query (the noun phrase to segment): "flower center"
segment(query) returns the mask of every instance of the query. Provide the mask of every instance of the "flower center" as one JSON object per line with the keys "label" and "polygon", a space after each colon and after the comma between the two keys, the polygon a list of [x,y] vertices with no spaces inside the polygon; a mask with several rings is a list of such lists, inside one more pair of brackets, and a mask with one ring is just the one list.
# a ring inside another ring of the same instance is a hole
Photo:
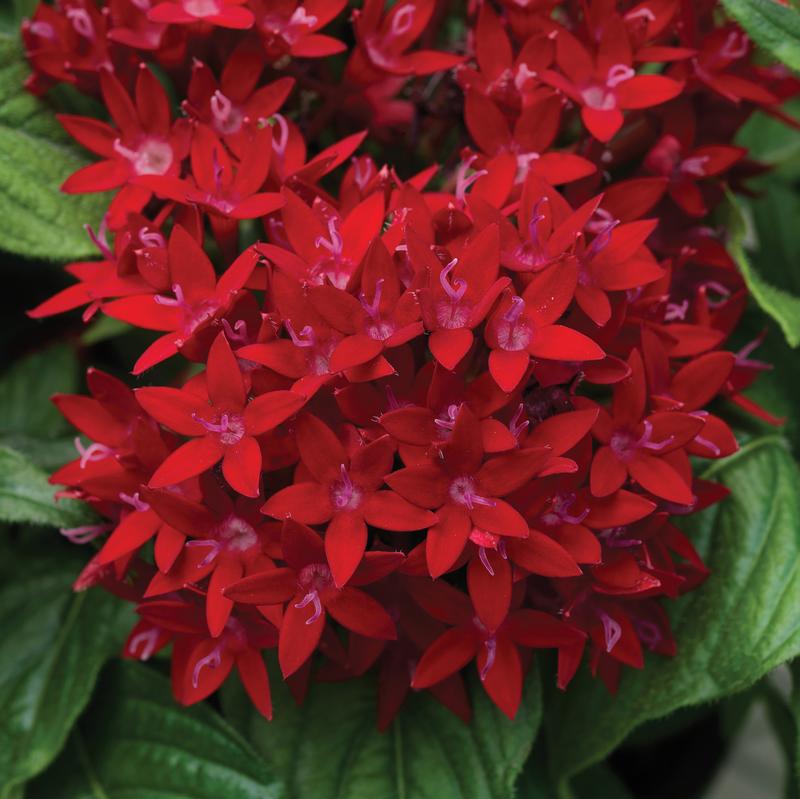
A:
{"label": "flower center", "polygon": [[168,142],[154,137],[147,137],[135,150],[123,145],[120,139],[114,141],[114,150],[129,161],[134,172],[138,175],[163,175],[169,170],[173,163],[174,157],[172,149]]}
{"label": "flower center", "polygon": [[436,311],[437,321],[441,328],[452,329],[465,327],[468,323],[471,309],[471,305],[462,301],[469,286],[465,280],[458,278],[449,279],[458,262],[457,258],[450,261],[440,272],[439,281],[447,299],[437,304]]}
{"label": "flower center", "polygon": [[576,498],[575,493],[559,493],[553,497],[549,511],[540,515],[540,520],[545,524],[549,526],[554,526],[562,523],[573,524],[580,524],[590,512],[588,507],[576,515],[568,513],[570,508],[575,502]]}
{"label": "flower center", "polygon": [[511,305],[496,323],[496,332],[499,346],[503,349],[509,351],[518,351],[526,349],[532,339],[532,330],[529,324],[522,316],[525,309],[525,301],[521,298],[515,295],[511,300]]}
{"label": "flower center", "polygon": [[453,480],[449,488],[449,495],[452,500],[457,503],[465,506],[471,510],[477,505],[489,507],[494,507],[497,503],[493,500],[482,496],[477,493],[475,481],[470,476],[462,476]]}
{"label": "flower center", "polygon": [[191,416],[194,420],[209,432],[218,434],[220,442],[225,445],[233,445],[241,441],[245,434],[245,426],[243,417],[239,415],[227,412],[224,412],[217,417],[216,421],[211,421],[201,418],[195,413]]}
{"label": "flower center", "polygon": [[258,544],[258,536],[254,528],[245,520],[236,516],[230,516],[214,529],[214,535],[229,551],[239,553],[247,551]]}
{"label": "flower center", "polygon": [[240,131],[243,121],[243,116],[240,110],[234,106],[230,99],[225,96],[220,90],[215,91],[210,100],[211,111],[214,118],[214,126],[217,131],[223,134],[230,134]]}
{"label": "flower center", "polygon": [[182,0],[183,7],[186,12],[196,17],[205,17],[219,14],[221,10],[219,0]]}
{"label": "flower center", "polygon": [[331,501],[334,507],[338,510],[354,510],[359,506],[363,497],[363,490],[356,486],[352,481],[345,465],[341,463],[340,468],[341,478],[332,484],[331,489]]}
{"label": "flower center", "polygon": [[641,448],[658,451],[670,444],[675,436],[670,436],[662,441],[656,443],[651,440],[653,429],[652,423],[644,419],[644,431],[638,439],[630,430],[622,429],[618,430],[613,433],[610,440],[610,446],[613,453],[622,461],[630,460],[636,450]]}

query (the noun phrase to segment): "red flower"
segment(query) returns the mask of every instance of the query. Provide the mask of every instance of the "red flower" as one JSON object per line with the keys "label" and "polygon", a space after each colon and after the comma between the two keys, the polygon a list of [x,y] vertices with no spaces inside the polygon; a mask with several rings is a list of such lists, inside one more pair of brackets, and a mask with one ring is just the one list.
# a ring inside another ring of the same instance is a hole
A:
{"label": "red flower", "polygon": [[528,536],[528,525],[518,511],[501,499],[526,483],[544,468],[549,459],[549,448],[541,447],[515,451],[507,455],[502,455],[485,462],[478,420],[466,405],[462,405],[456,417],[451,437],[441,448],[442,458],[395,471],[386,478],[387,483],[399,494],[415,504],[437,511],[438,522],[430,528],[426,541],[426,552],[428,568],[432,577],[438,577],[451,568],[463,550],[474,527],[504,536],[524,538]]}
{"label": "red flower", "polygon": [[240,29],[247,29],[252,27],[255,19],[252,12],[244,7],[248,0],[177,0],[173,2],[159,2],[147,12],[148,19],[155,22],[184,25],[204,23],[225,28]]}
{"label": "red flower", "polygon": [[136,82],[135,104],[117,78],[108,70],[101,71],[100,78],[103,100],[117,128],[95,119],[61,114],[58,118],[65,130],[83,146],[104,159],[80,169],[69,177],[61,188],[68,193],[100,192],[120,188],[109,209],[109,223],[113,230],[124,225],[128,213],[141,211],[152,195],[148,189],[135,183],[136,178],[146,175],[178,175],[189,147],[189,128],[182,119],[172,123],[168,97],[160,82],[145,65],[141,63]]}
{"label": "red flower", "polygon": [[394,639],[396,635],[393,622],[384,609],[367,594],[355,586],[365,585],[380,579],[399,565],[403,556],[392,553],[378,552],[367,553],[362,564],[352,577],[349,585],[337,589],[325,553],[322,539],[311,528],[290,519],[284,522],[281,547],[286,566],[245,578],[226,589],[225,596],[237,602],[260,605],[287,604],[280,629],[279,660],[283,677],[288,677],[300,668],[311,655],[321,639],[328,614],[349,630],[364,636],[386,640]]}
{"label": "red flower", "polygon": [[273,391],[248,400],[240,368],[222,331],[215,340],[209,353],[206,375],[207,397],[184,390],[163,387],[143,388],[136,391],[137,402],[156,420],[178,433],[192,438],[168,456],[149,480],[149,487],[156,488],[173,485],[205,471],[221,460],[223,474],[231,487],[241,494],[254,497],[258,495],[262,458],[256,436],[275,428],[299,410],[306,398],[288,391]]}
{"label": "red flower", "polygon": [[171,233],[168,246],[168,265],[169,277],[167,285],[171,286],[174,298],[150,293],[116,300],[104,305],[104,313],[112,317],[146,329],[169,331],[148,347],[134,365],[133,373],[138,374],[173,355],[194,336],[222,317],[250,277],[256,264],[257,254],[249,248],[217,279],[213,266],[203,250],[186,230],[177,224]]}
{"label": "red flower", "polygon": [[347,583],[362,560],[367,544],[367,524],[383,529],[403,532],[426,529],[436,522],[435,515],[410,503],[392,491],[380,490],[386,475],[391,472],[395,447],[389,436],[384,436],[348,454],[333,432],[316,417],[307,414],[299,417],[296,426],[297,443],[302,463],[311,480],[297,482],[271,496],[262,510],[275,518],[292,518],[302,523],[315,524],[327,523],[325,542],[326,557],[336,586],[340,587]]}
{"label": "red flower", "polygon": [[601,142],[609,141],[621,129],[624,119],[622,110],[647,108],[661,104],[678,96],[683,87],[682,83],[662,75],[648,74],[637,75],[632,66],[631,48],[621,20],[617,17],[613,17],[605,23],[597,54],[593,56],[574,35],[560,28],[556,37],[556,62],[561,71],[545,70],[541,75],[541,79],[581,106],[581,118],[588,131]]}

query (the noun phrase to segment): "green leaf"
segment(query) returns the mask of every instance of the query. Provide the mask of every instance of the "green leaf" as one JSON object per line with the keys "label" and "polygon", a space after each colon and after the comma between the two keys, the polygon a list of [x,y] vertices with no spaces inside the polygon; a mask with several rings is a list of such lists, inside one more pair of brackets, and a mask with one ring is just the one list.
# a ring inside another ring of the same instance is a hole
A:
{"label": "green leaf", "polygon": [[[764,279],[752,265],[745,251],[744,245],[747,233],[747,220],[743,213],[742,208],[733,195],[728,193],[729,217],[728,226],[729,234],[728,247],[754,300],[758,303],[759,307],[775,320],[781,328],[788,343],[793,347],[800,345],[800,298],[776,286]],[[795,264],[785,264],[786,269],[793,269]]]}
{"label": "green leaf", "polygon": [[0,433],[18,432],[45,439],[54,437],[69,430],[70,426],[50,401],[50,397],[56,392],[71,393],[78,390],[77,363],[73,349],[63,343],[15,361],[0,377]]}
{"label": "green leaf", "polygon": [[426,694],[412,695],[387,732],[380,734],[376,728],[376,685],[368,676],[342,683],[313,684],[302,707],[297,708],[280,679],[273,679],[274,720],[268,724],[252,707],[235,682],[225,689],[222,705],[287,787],[286,799],[506,799],[513,795],[513,786],[533,745],[541,718],[539,673],[533,671],[527,682],[522,704],[514,722],[509,721],[488,699],[479,685],[472,684],[473,721],[468,726]]}
{"label": "green leaf", "polygon": [[800,15],[796,9],[790,6],[785,6],[773,0],[723,0],[723,6],[727,11],[744,29],[754,41],[780,61],[796,70],[800,70]]}
{"label": "green leaf", "polygon": [[4,9],[0,9],[0,27],[12,34],[17,34],[18,29],[21,22],[25,17],[30,17],[33,13],[37,4],[37,0],[10,0]]}
{"label": "green leaf", "polygon": [[564,789],[567,780],[589,766],[602,760],[638,725],[686,706],[707,702],[747,688],[774,667],[800,653],[800,493],[800,473],[783,440],[775,435],[755,440],[732,457],[714,464],[704,475],[727,484],[732,493],[725,501],[687,519],[684,526],[713,571],[705,586],[676,602],[671,615],[679,652],[674,659],[650,657],[643,671],[626,671],[617,696],[612,698],[601,685],[582,671],[566,693],[553,695],[546,714],[551,773]]}
{"label": "green leaf", "polygon": [[118,663],[104,675],[89,711],[80,721],[64,754],[48,772],[29,786],[25,796],[29,799],[195,799],[279,799],[282,791],[261,758],[224,720],[206,704],[185,708],[177,705],[171,694],[168,680],[153,670],[139,664]]}
{"label": "green leaf", "polygon": [[4,580],[0,589],[0,796],[4,796],[14,788],[46,768],[62,748],[73,724],[88,702],[99,670],[106,658],[121,645],[124,639],[123,621],[129,626],[129,607],[110,595],[96,591],[74,594],[71,585],[84,560],[75,556],[63,542],[57,540],[38,549],[47,552],[45,557],[35,549],[14,549],[11,553],[17,562],[16,574]]}
{"label": "green leaf", "polygon": [[56,392],[73,393],[78,390],[78,363],[73,349],[65,344],[59,344],[16,361],[0,377],[0,444],[27,456],[36,465],[49,470],[57,468],[75,457],[74,438],[75,432],[49,399]]}
{"label": "green leaf", "polygon": [[23,256],[61,261],[98,255],[83,229],[83,223],[98,224],[108,204],[108,194],[69,196],[61,193],[59,188],[64,179],[88,161],[70,141],[56,120],[53,111],[46,102],[31,95],[24,88],[23,83],[30,70],[24,58],[18,37],[0,34],[0,167],[3,177],[0,187],[0,248]]}
{"label": "green leaf", "polygon": [[59,527],[73,527],[85,524],[94,517],[86,504],[65,498],[58,501],[54,500],[55,487],[48,482],[48,475],[21,454],[6,447],[0,446],[0,520],[8,522],[26,522],[39,525],[47,525]]}

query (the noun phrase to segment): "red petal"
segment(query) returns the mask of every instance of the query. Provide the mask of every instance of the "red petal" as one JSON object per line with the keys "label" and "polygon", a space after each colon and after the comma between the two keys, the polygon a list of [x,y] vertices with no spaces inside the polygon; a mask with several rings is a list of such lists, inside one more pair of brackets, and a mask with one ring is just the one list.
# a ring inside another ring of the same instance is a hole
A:
{"label": "red petal", "polygon": [[442,506],[446,501],[449,482],[445,473],[439,465],[426,463],[397,470],[386,477],[387,484],[396,492],[414,504],[424,508],[436,509]]}
{"label": "red petal", "polygon": [[440,329],[433,332],[430,336],[428,342],[430,350],[435,359],[445,368],[452,371],[466,355],[473,343],[473,336],[472,331],[466,328]]}
{"label": "red petal", "polygon": [[244,496],[255,497],[259,496],[259,486],[261,474],[262,460],[261,450],[257,441],[253,437],[245,436],[237,443],[225,448],[222,467],[223,475],[230,486],[236,491]]}
{"label": "red petal", "polygon": [[357,512],[337,512],[329,522],[324,538],[326,555],[336,586],[340,587],[346,584],[355,571],[363,556],[367,541],[367,529],[362,515]]}
{"label": "red petal", "polygon": [[206,371],[206,381],[209,397],[213,405],[220,410],[240,412],[244,408],[247,398],[242,374],[236,358],[233,354],[224,332],[220,332],[211,347],[208,355]]}
{"label": "red petal", "polygon": [[427,688],[439,682],[460,670],[470,662],[476,655],[478,651],[478,642],[475,635],[471,630],[462,628],[455,628],[446,631],[429,646],[417,664],[412,682],[412,686],[417,689]]}
{"label": "red petal", "polygon": [[226,587],[223,594],[233,601],[247,604],[266,605],[281,604],[292,598],[297,590],[297,579],[294,570],[286,567],[279,567],[271,570],[248,576]]}
{"label": "red petal", "polygon": [[261,652],[247,647],[236,656],[236,665],[242,682],[248,695],[256,708],[268,720],[272,720],[272,704],[268,673]]}
{"label": "red petal", "polygon": [[270,392],[256,397],[245,407],[244,418],[247,432],[251,435],[258,435],[273,429],[296,413],[306,403],[306,398],[293,392],[281,390]]}
{"label": "red petal", "polygon": [[474,556],[470,560],[467,571],[467,586],[476,612],[482,623],[490,630],[496,630],[505,619],[511,604],[512,574],[510,563],[495,550],[488,549],[483,551],[494,573],[490,574],[480,557]]}
{"label": "red petal", "polygon": [[451,568],[463,551],[470,534],[472,527],[469,516],[465,508],[451,504],[447,504],[442,507],[438,513],[439,521],[429,529],[426,540],[426,555],[429,573],[434,578],[439,577]]}
{"label": "red petal", "polygon": [[409,532],[426,529],[437,522],[437,517],[429,511],[412,504],[392,491],[379,491],[369,495],[365,500],[363,508],[364,516],[368,524],[388,531]]}
{"label": "red petal", "polygon": [[216,464],[223,455],[223,449],[216,438],[208,436],[189,441],[170,454],[152,476],[148,485],[152,488],[159,488],[174,485],[202,473]]}
{"label": "red petal", "polygon": [[303,596],[296,594],[289,603],[286,609],[281,626],[278,651],[278,655],[281,672],[285,678],[296,672],[311,656],[318,644],[325,626],[325,615],[324,611],[312,624],[305,624],[313,615],[313,609],[309,606],[302,608],[294,607],[302,601]]}
{"label": "red petal", "polygon": [[528,525],[519,512],[506,502],[500,499],[495,499],[493,507],[477,505],[470,511],[470,515],[475,525],[491,532],[501,535],[519,538],[525,538],[528,534]]}
{"label": "red petal", "polygon": [[[498,636],[495,640],[495,660],[483,681],[483,687],[496,706],[510,719],[514,719],[522,697],[522,668],[518,652],[515,645],[505,636]],[[487,651],[485,647],[478,651],[477,664],[479,671],[483,669],[487,660]]]}
{"label": "red petal", "polygon": [[489,356],[489,370],[496,383],[505,393],[511,393],[517,386],[524,376],[530,361],[529,353],[525,350],[513,351],[508,351],[501,349],[493,349]]}
{"label": "red petal", "polygon": [[394,640],[396,636],[395,625],[388,613],[376,600],[361,590],[351,587],[346,587],[333,594],[326,602],[326,608],[332,617],[346,628],[361,635],[382,640]]}
{"label": "red petal", "polygon": [[340,469],[342,465],[348,465],[349,459],[342,444],[331,429],[326,424],[316,417],[310,414],[305,413],[297,419],[295,427],[297,439],[297,444],[303,463],[316,480],[322,483],[332,482],[340,478]]}
{"label": "red petal", "polygon": [[272,495],[261,509],[263,513],[277,519],[291,518],[304,524],[317,524],[326,522],[331,518],[333,511],[330,499],[330,493],[328,488],[317,483],[307,482],[301,482],[287,487]]}
{"label": "red petal", "polygon": [[689,505],[693,503],[694,497],[690,487],[686,483],[677,470],[663,459],[644,454],[640,450],[628,465],[631,476],[646,490],[658,497],[683,505]]}
{"label": "red petal", "polygon": [[532,529],[528,538],[511,540],[507,542],[508,553],[513,561],[531,573],[549,577],[568,577],[581,575],[582,571],[568,551],[558,543],[544,534]]}
{"label": "red petal", "polygon": [[224,629],[234,604],[233,600],[223,594],[224,589],[239,579],[242,573],[242,566],[239,558],[221,556],[218,560],[209,582],[206,600],[206,617],[209,631],[213,637],[218,637]]}
{"label": "red petal", "polygon": [[208,405],[195,395],[183,390],[166,387],[148,387],[135,390],[135,397],[140,406],[158,422],[182,435],[191,436],[202,436],[205,432],[204,428],[192,416],[208,410]]}

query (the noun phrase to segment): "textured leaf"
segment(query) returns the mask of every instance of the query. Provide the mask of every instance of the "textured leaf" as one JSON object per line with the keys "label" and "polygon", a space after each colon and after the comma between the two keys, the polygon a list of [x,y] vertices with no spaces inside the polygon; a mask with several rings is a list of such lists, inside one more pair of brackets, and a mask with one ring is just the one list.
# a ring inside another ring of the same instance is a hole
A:
{"label": "textured leaf", "polygon": [[800,14],[794,7],[782,5],[774,0],[722,0],[723,5],[728,12],[744,29],[754,41],[780,61],[796,70],[800,70]]}
{"label": "textured leaf", "polygon": [[387,732],[380,734],[375,727],[376,691],[374,682],[366,677],[342,683],[313,685],[303,707],[296,707],[280,680],[273,680],[274,719],[270,724],[256,713],[235,683],[225,689],[224,708],[286,785],[288,799],[511,799],[513,787],[534,742],[541,718],[539,675],[534,671],[528,680],[523,701],[514,723],[510,721],[493,706],[479,686],[473,686],[473,720],[468,726],[425,694],[411,696]]}
{"label": "textured leaf", "polygon": [[73,350],[66,345],[61,344],[35,353],[13,363],[0,377],[0,433],[15,432],[42,438],[51,438],[71,429],[69,425],[50,401],[50,397],[57,392],[71,393],[78,390],[77,363]]}
{"label": "textured leaf", "polygon": [[0,587],[0,797],[46,768],[63,746],[74,722],[88,702],[98,673],[105,659],[123,643],[124,633],[120,621],[128,622],[129,608],[116,598],[98,591],[76,594],[70,589],[84,559],[72,556],[66,544],[57,540],[43,549],[48,553],[44,559],[38,551],[16,548],[11,554],[18,560],[16,573],[5,579]]}
{"label": "textured leaf", "polygon": [[554,695],[546,713],[551,774],[563,784],[573,775],[605,758],[637,725],[686,706],[710,701],[746,688],[777,665],[800,654],[800,493],[800,474],[782,439],[772,435],[753,441],[735,455],[710,467],[705,475],[728,485],[733,493],[724,502],[688,519],[683,526],[706,558],[713,573],[704,586],[676,603],[672,616],[678,647],[677,658],[649,658],[644,671],[625,673],[617,697],[610,697],[602,686],[582,672],[565,694]]}
{"label": "textured leaf", "polygon": [[[781,328],[788,343],[793,347],[800,345],[800,298],[789,292],[777,287],[763,277],[752,265],[744,247],[747,228],[747,221],[737,200],[729,192],[729,219],[728,223],[729,233],[728,248],[731,255],[735,260],[753,298],[758,304],[760,308],[775,320]],[[786,264],[787,269],[794,265]]]}
{"label": "textured leaf", "polygon": [[61,129],[47,103],[28,94],[22,83],[30,72],[17,37],[0,34],[0,171],[3,177],[0,187],[0,248],[25,256],[61,261],[98,255],[82,228],[84,223],[98,224],[108,204],[108,196],[104,194],[69,196],[61,193],[59,187],[68,175],[88,162]]}
{"label": "textured leaf", "polygon": [[75,457],[74,431],[50,401],[50,397],[57,392],[71,393],[77,391],[77,361],[73,350],[66,345],[59,345],[34,353],[16,362],[0,376],[0,444],[24,454],[37,465],[47,469],[54,469]]}
{"label": "textured leaf", "polygon": [[47,474],[18,452],[0,445],[0,520],[8,522],[27,522],[32,524],[65,527],[80,526],[93,518],[91,512],[85,504],[67,499],[56,501],[54,497],[55,487],[49,483]]}
{"label": "textured leaf", "polygon": [[29,786],[25,796],[29,799],[195,799],[278,799],[283,794],[261,758],[208,704],[185,708],[176,704],[171,694],[168,679],[140,664],[118,663],[104,675],[88,713],[80,721],[63,755],[46,774]]}

